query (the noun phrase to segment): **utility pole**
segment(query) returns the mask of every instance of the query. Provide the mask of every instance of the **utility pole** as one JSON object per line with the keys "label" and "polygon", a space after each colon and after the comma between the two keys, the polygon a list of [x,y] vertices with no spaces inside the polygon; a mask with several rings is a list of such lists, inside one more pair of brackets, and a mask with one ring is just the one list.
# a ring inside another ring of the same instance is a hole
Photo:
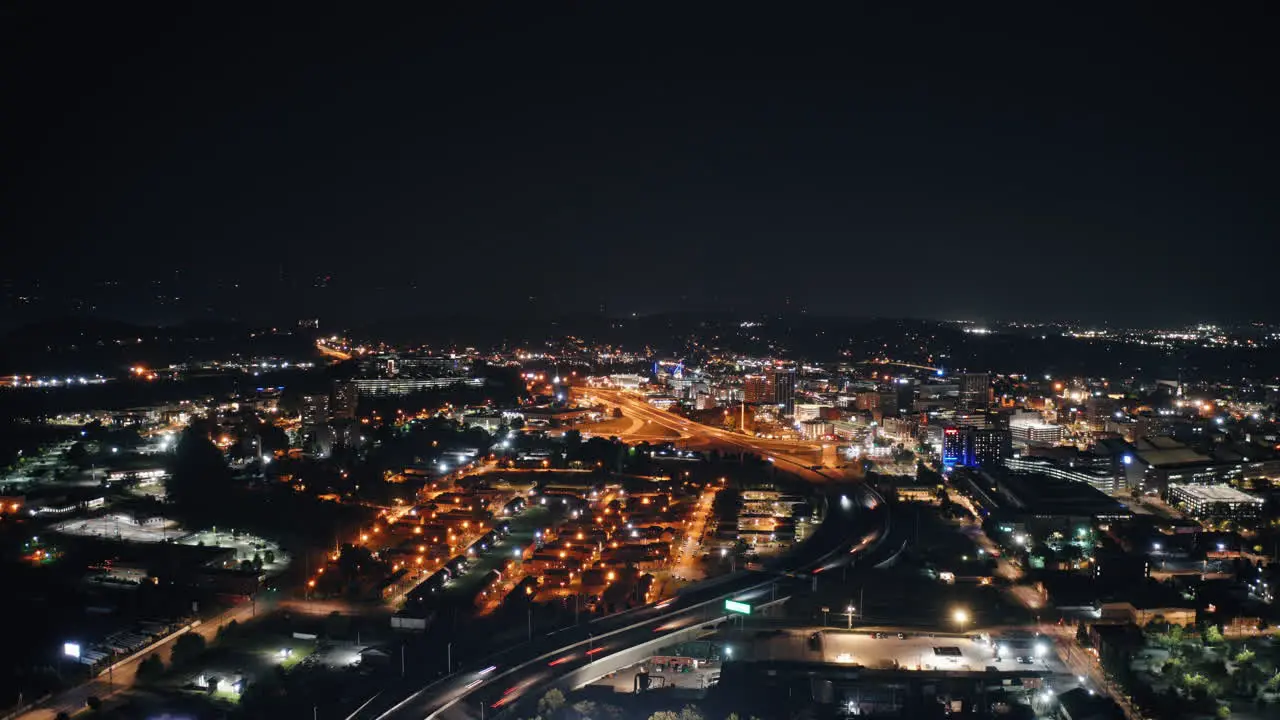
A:
{"label": "utility pole", "polygon": [[451,659],[452,649],[452,642],[447,643],[447,666],[446,675],[452,674],[452,663]]}
{"label": "utility pole", "polygon": [[527,611],[528,640],[532,643],[532,610],[531,605]]}
{"label": "utility pole", "polygon": [[405,646],[402,641],[401,652],[401,670],[402,678],[405,677],[406,672],[405,661]]}

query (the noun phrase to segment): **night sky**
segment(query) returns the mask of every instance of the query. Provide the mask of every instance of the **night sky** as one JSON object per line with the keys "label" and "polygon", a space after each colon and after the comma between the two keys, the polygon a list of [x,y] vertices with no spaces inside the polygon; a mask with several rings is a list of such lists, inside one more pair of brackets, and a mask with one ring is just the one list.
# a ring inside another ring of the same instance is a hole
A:
{"label": "night sky", "polygon": [[[117,3],[16,2],[0,11],[1,232],[8,257],[0,272],[12,292],[38,280],[46,293],[94,296],[96,312],[113,317],[169,320],[204,313],[263,320],[316,315],[346,323],[416,314],[601,311],[617,315],[691,309],[999,319],[1075,319],[1121,323],[1278,319],[1273,285],[1280,256],[1274,36],[1280,28],[1264,3],[1168,4],[1096,3],[1087,15],[1073,3],[838,3],[830,14],[791,4],[593,2],[416,2],[422,14],[374,13],[363,3],[264,12],[257,3],[156,3],[145,12]],[[148,300],[177,286],[183,302],[161,308]]]}

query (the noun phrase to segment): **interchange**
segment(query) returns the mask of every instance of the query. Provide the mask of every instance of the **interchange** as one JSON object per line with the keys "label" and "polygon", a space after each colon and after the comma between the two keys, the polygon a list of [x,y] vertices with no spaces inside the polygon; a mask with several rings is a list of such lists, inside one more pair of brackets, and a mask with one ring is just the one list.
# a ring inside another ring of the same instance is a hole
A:
{"label": "interchange", "polygon": [[372,699],[350,716],[347,720],[398,720],[402,718],[461,720],[511,712],[539,689],[591,677],[608,660],[655,641],[668,641],[723,618],[722,603],[727,599],[754,600],[769,592],[771,600],[792,585],[809,585],[821,572],[851,562],[851,553],[860,558],[874,555],[891,531],[889,512],[881,497],[866,485],[844,483],[810,467],[804,460],[784,451],[795,445],[739,435],[678,418],[621,395],[614,402],[638,416],[677,431],[684,440],[764,454],[783,471],[821,485],[827,510],[822,523],[812,536],[759,571],[740,571],[689,586],[672,598],[566,628],[478,660],[441,679],[411,691],[400,700],[393,696],[374,706]]}

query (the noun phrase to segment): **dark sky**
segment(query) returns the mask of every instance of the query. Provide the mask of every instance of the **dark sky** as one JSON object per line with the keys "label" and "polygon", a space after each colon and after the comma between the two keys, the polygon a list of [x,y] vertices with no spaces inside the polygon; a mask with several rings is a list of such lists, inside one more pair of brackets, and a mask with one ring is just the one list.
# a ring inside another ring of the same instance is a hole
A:
{"label": "dark sky", "polygon": [[[46,293],[90,296],[99,313],[124,317],[220,313],[257,318],[317,314],[344,322],[417,313],[599,310],[618,314],[678,309],[800,309],[827,313],[1142,322],[1277,319],[1273,285],[1279,259],[1277,189],[1276,14],[1261,2],[1182,4],[1080,3],[831,3],[829,13],[793,4],[433,2],[413,14],[375,13],[363,3],[269,11],[253,3],[157,3],[145,10],[120,3],[9,2],[0,15],[1,229],[9,257],[0,273],[13,289],[39,279]],[[163,310],[147,306],[156,280],[178,285],[183,302]]]}

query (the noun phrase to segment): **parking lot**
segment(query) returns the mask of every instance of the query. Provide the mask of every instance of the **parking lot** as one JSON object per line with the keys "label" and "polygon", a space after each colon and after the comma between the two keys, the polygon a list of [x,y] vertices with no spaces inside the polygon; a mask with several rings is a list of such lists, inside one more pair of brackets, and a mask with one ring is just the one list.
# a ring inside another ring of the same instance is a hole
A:
{"label": "parking lot", "polygon": [[180,538],[185,532],[172,520],[156,517],[148,518],[140,522],[134,516],[123,513],[109,513],[101,516],[71,519],[53,526],[53,530],[65,534],[137,543],[157,543]]}
{"label": "parking lot", "polygon": [[[860,666],[881,669],[982,671],[990,669],[1005,672],[1021,671],[1064,672],[1058,662],[1052,639],[1026,637],[998,638],[993,642],[983,639],[982,634],[965,635],[921,633],[917,631],[876,633],[812,627],[771,632],[767,635],[757,636],[743,649],[751,660],[791,660]],[[1001,658],[996,658],[998,647]]]}

